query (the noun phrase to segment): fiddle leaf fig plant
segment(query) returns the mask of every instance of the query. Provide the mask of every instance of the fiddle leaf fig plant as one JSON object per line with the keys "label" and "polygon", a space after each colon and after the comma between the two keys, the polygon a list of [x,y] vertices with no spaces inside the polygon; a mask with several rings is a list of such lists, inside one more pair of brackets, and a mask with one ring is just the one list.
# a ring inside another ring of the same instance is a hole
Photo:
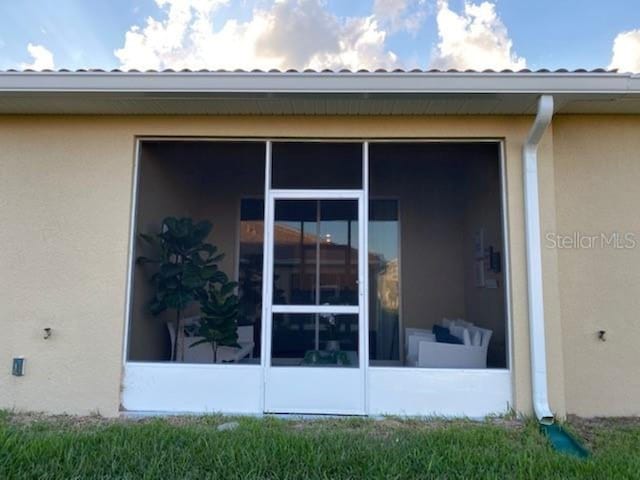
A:
{"label": "fiddle leaf fig plant", "polygon": [[162,221],[160,232],[155,234],[141,234],[140,238],[147,243],[152,252],[150,256],[139,256],[135,262],[139,265],[148,265],[155,268],[151,280],[155,291],[149,303],[150,312],[156,316],[168,310],[175,311],[174,336],[175,340],[171,355],[171,361],[184,360],[184,329],[182,323],[184,310],[209,296],[207,291],[212,283],[226,277],[218,268],[217,263],[223,259],[224,255],[218,252],[216,247],[204,241],[212,231],[212,224],[207,221],[194,222],[191,218],[181,218],[167,217]]}
{"label": "fiddle leaf fig plant", "polygon": [[217,363],[217,351],[219,346],[229,346],[238,347],[237,321],[240,315],[240,301],[236,291],[238,283],[230,280],[224,272],[218,271],[209,284],[205,296],[201,298],[201,315],[199,325],[195,334],[203,339],[193,343],[190,347],[205,343],[211,343],[213,358],[213,363]]}

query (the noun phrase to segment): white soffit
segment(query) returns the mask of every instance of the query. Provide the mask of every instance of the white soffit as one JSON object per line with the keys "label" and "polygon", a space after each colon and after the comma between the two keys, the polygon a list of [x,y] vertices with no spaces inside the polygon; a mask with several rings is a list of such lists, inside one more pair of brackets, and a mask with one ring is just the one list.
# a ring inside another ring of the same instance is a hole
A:
{"label": "white soffit", "polygon": [[610,72],[406,72],[177,72],[64,71],[54,72],[27,72],[10,71],[0,73],[0,114],[77,114],[204,115],[208,114],[235,115],[461,115],[535,114],[537,96],[549,93],[554,96],[558,114],[640,114],[640,76]]}

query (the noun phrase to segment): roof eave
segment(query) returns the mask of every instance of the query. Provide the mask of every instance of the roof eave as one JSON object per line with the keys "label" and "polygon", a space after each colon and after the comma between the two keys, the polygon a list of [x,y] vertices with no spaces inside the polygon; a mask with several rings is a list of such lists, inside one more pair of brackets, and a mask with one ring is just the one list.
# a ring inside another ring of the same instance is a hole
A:
{"label": "roof eave", "polygon": [[571,94],[640,95],[640,75],[612,73],[558,73],[442,72],[268,72],[77,72],[10,72],[0,73],[0,93],[182,93],[251,93],[266,94],[270,93],[343,94],[441,94]]}

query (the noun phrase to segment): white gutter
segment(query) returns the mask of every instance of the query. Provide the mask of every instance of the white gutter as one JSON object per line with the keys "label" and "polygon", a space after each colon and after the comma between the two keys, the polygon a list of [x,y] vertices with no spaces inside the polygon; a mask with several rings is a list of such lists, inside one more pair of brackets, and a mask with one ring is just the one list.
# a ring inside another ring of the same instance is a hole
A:
{"label": "white gutter", "polygon": [[554,73],[444,72],[437,73],[423,72],[286,72],[118,72],[91,71],[79,72],[24,72],[9,71],[0,73],[0,93],[129,93],[184,94],[188,93],[265,94],[400,94],[414,93],[421,94],[554,94],[623,96],[640,94],[640,79],[636,75],[615,73]]}
{"label": "white gutter", "polygon": [[538,179],[537,151],[540,140],[550,123],[553,115],[554,104],[553,97],[549,95],[542,95],[538,101],[537,114],[523,147],[524,193],[526,248],[528,294],[528,305],[530,336],[531,368],[534,413],[542,424],[550,424],[554,422],[554,416],[550,409],[548,398],[544,309],[542,271],[541,238]]}

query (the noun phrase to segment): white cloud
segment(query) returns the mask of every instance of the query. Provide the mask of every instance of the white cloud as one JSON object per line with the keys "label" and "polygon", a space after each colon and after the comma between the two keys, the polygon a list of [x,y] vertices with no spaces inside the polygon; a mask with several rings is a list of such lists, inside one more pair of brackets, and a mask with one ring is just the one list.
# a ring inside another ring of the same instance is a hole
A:
{"label": "white cloud", "polygon": [[342,19],[329,12],[323,0],[275,0],[267,9],[255,9],[250,20],[241,23],[233,19],[227,20],[219,30],[213,30],[213,16],[228,0],[155,0],[165,17],[160,20],[149,17],[143,27],[133,25],[126,34],[124,46],[114,52],[123,69],[227,69],[347,68],[351,69],[389,67],[397,66],[397,56],[385,47],[386,34],[375,15]]}
{"label": "white cloud", "polygon": [[389,33],[394,33],[398,31],[405,31],[412,34],[416,34],[423,24],[426,18],[430,12],[428,7],[427,0],[374,0],[373,12],[376,17],[385,27]]}
{"label": "white cloud", "polygon": [[640,29],[618,33],[614,41],[611,62],[608,69],[617,69],[622,72],[629,72],[640,73]]}
{"label": "white cloud", "polygon": [[496,12],[496,3],[485,1],[479,4],[465,2],[463,13],[458,14],[450,9],[447,0],[437,0],[437,24],[439,40],[438,44],[432,55],[431,68],[448,69],[474,69],[478,70],[491,69],[498,70],[507,69],[518,70],[526,67],[526,59],[518,57],[512,49],[512,42],[508,35],[508,31]]}
{"label": "white cloud", "polygon": [[42,70],[49,69],[53,70],[55,67],[53,54],[48,49],[41,45],[29,43],[27,46],[28,51],[33,60],[31,63],[22,63],[19,67],[23,69]]}

